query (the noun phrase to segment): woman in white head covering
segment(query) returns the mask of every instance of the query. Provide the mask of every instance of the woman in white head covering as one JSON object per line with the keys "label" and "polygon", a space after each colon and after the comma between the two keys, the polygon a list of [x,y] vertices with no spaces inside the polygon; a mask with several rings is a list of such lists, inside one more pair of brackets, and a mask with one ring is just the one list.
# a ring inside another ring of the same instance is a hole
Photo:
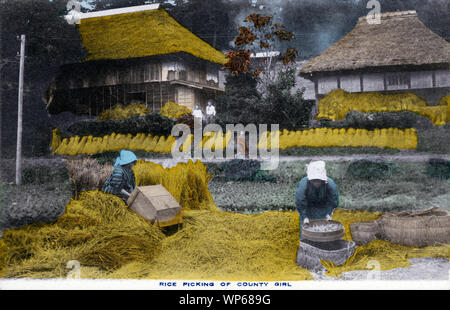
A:
{"label": "woman in white head covering", "polygon": [[324,161],[312,161],[307,167],[307,176],[301,179],[297,186],[295,194],[295,204],[300,216],[300,238],[301,236],[301,225],[309,222],[310,219],[326,219],[331,220],[334,209],[338,207],[338,197],[339,195],[337,187],[334,181],[330,178],[327,175]]}

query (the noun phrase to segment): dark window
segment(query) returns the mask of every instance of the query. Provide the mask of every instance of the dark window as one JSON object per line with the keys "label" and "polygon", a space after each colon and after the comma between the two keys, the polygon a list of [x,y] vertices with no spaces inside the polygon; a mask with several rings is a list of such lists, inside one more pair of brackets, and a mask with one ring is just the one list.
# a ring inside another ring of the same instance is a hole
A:
{"label": "dark window", "polygon": [[388,86],[393,86],[408,85],[410,81],[410,75],[406,73],[391,73],[393,74],[388,74],[386,77]]}

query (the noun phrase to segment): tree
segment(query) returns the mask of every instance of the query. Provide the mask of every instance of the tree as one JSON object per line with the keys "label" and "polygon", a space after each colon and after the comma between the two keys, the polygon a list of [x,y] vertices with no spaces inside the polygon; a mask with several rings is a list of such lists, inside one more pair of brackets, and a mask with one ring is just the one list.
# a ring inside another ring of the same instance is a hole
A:
{"label": "tree", "polygon": [[[277,58],[274,53],[276,48],[280,48],[294,38],[294,34],[286,30],[281,23],[273,23],[273,15],[264,16],[256,13],[247,16],[244,20],[247,25],[238,27],[240,34],[233,40],[237,50],[227,53],[229,60],[225,67],[230,69],[233,75],[242,72],[252,72],[255,77],[259,77],[259,89],[264,94],[268,85],[274,81],[277,75],[274,69],[274,63],[273,58]],[[285,66],[291,63],[295,63],[295,59],[298,54],[297,50],[291,47],[287,47],[285,52],[279,58]],[[261,53],[262,57],[256,57],[257,52]],[[250,60],[253,54],[254,61]]]}
{"label": "tree", "polygon": [[296,130],[309,127],[308,126],[309,115],[312,107],[312,102],[304,100],[302,91],[299,90],[292,94],[292,90],[296,84],[295,77],[297,69],[293,66],[289,66],[280,71],[276,79],[276,81],[268,85],[266,97],[263,100],[263,104],[260,109],[260,118],[263,123],[270,123],[279,124],[280,129]]}
{"label": "tree", "polygon": [[44,101],[45,92],[62,64],[82,61],[85,55],[76,26],[68,24],[62,16],[67,13],[65,0],[28,0],[24,1],[4,0],[1,3],[1,47],[0,64],[1,86],[2,90],[0,118],[2,127],[2,155],[9,157],[14,156],[17,120],[17,101],[19,64],[16,56],[20,46],[17,36],[26,34],[26,45],[24,99],[24,127],[23,150],[25,155],[38,155],[46,152],[48,148],[50,135],[49,120]]}
{"label": "tree", "polygon": [[230,13],[233,3],[226,0],[188,0],[176,1],[174,6],[165,5],[170,14],[181,24],[208,43],[217,49],[222,50],[227,49],[230,38],[230,34],[234,30]]}
{"label": "tree", "polygon": [[261,99],[256,87],[257,87],[257,79],[250,73],[241,73],[237,75],[227,75],[225,86],[225,94],[216,98],[216,108],[218,120],[225,124],[237,124],[241,123],[245,125],[251,123],[259,123],[259,114],[258,103]]}

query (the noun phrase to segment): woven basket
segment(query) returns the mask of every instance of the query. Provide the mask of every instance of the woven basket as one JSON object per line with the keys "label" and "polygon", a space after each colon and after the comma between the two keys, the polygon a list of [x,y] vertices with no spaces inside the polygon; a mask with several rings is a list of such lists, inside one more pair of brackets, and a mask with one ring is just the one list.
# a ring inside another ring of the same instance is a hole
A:
{"label": "woven basket", "polygon": [[[302,229],[302,239],[306,239],[311,241],[320,242],[329,242],[341,239],[344,234],[344,226],[338,221],[318,219],[319,220],[312,220],[307,224],[304,225]],[[331,224],[339,226],[337,230],[325,232],[317,232],[309,230],[312,226],[325,226]]]}
{"label": "woven basket", "polygon": [[448,211],[438,208],[433,208],[428,210],[417,212],[411,212],[389,213],[386,214],[378,220],[381,233],[383,239],[398,244],[414,246],[424,246],[444,244],[449,244],[450,242],[449,230],[450,226],[450,214]]}
{"label": "woven basket", "polygon": [[368,221],[364,222],[358,222],[350,224],[350,228],[352,239],[358,246],[366,244],[375,239],[379,238],[380,233],[380,229],[377,221]]}
{"label": "woven basket", "polygon": [[319,260],[333,261],[337,265],[341,265],[345,263],[348,258],[352,255],[355,249],[355,242],[350,241],[340,240],[329,242],[316,242],[308,240],[301,240],[297,253],[297,264],[300,266],[312,271],[319,271],[324,269],[324,267]]}

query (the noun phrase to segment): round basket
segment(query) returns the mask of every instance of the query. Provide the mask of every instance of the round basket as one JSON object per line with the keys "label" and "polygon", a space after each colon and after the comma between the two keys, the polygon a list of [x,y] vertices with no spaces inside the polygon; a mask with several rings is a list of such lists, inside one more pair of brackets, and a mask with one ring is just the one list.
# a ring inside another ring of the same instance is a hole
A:
{"label": "round basket", "polygon": [[350,229],[353,241],[358,245],[364,245],[377,238],[379,235],[380,230],[377,221],[367,221],[365,222],[358,222],[350,224]]}
{"label": "round basket", "polygon": [[386,214],[378,220],[382,238],[388,241],[404,245],[417,246],[424,246],[444,244],[450,244],[450,238],[449,230],[450,224],[450,215],[448,211],[438,208],[433,208],[433,209],[417,212],[412,212],[390,213]]}
{"label": "round basket", "polygon": [[[343,225],[339,222],[331,220],[330,221],[326,220],[312,220],[307,224],[303,225],[302,230],[302,239],[318,242],[328,242],[335,241],[341,239],[344,235],[344,229]],[[311,228],[318,226],[326,226],[329,225],[336,225],[340,227],[336,230],[330,231],[312,231]]]}
{"label": "round basket", "polygon": [[296,261],[298,265],[312,271],[319,271],[325,269],[320,260],[332,261],[336,265],[343,265],[354,252],[356,247],[353,241],[338,240],[330,242],[315,242],[307,240],[302,240],[298,249]]}

